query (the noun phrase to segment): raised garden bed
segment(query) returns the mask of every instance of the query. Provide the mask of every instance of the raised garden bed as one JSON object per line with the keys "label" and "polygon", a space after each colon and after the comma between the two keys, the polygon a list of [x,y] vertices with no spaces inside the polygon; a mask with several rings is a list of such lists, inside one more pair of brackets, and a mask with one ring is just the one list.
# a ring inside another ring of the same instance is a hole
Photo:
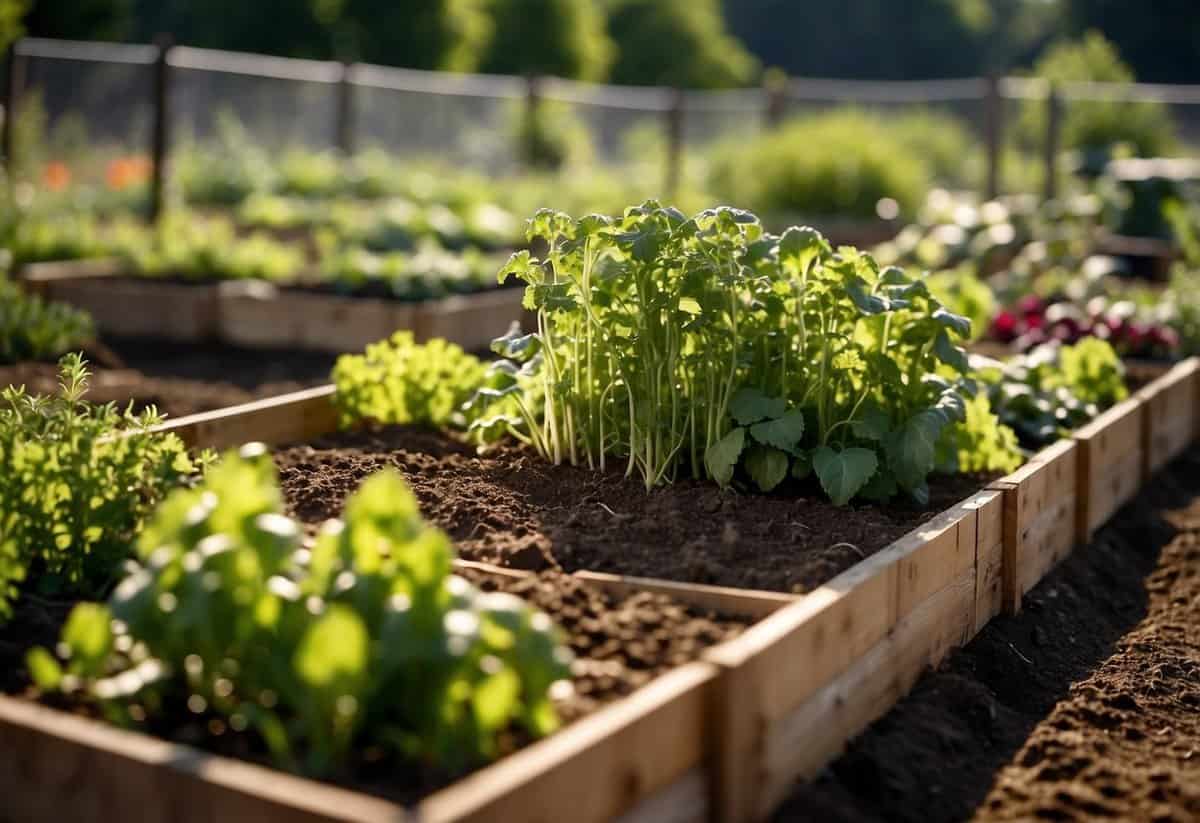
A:
{"label": "raised garden bed", "polygon": [[126,276],[119,261],[91,260],[27,265],[21,274],[28,288],[46,297],[89,311],[100,330],[108,334],[192,342],[220,342],[233,345],[291,347],[334,352],[358,350],[401,329],[413,331],[419,341],[439,336],[470,350],[484,349],[524,315],[521,290],[504,288],[413,303],[383,298],[340,295],[321,287],[279,286],[261,281],[187,282]]}
{"label": "raised garden bed", "polygon": [[[636,808],[653,819],[669,819],[668,810],[694,820],[712,810],[717,820],[747,820],[765,817],[785,797],[796,777],[813,777],[851,739],[907,692],[923,670],[972,637],[1005,603],[1015,609],[1013,593],[1027,591],[1058,558],[1059,545],[1072,545],[1085,494],[1058,496],[1074,466],[1076,489],[1089,489],[1096,465],[1142,465],[1142,443],[1155,441],[1154,421],[1169,420],[1172,431],[1194,429],[1195,419],[1179,424],[1173,415],[1140,414],[1148,396],[1193,397],[1200,387],[1194,362],[1178,366],[1071,442],[1056,444],[1018,472],[908,525],[892,524],[908,533],[840,563],[835,561],[798,588],[809,592],[787,606],[788,596],[699,586],[692,582],[654,582],[578,573],[606,585],[670,590],[677,599],[729,613],[751,613],[748,604],[763,602],[756,615],[771,613],[733,639],[702,654],[703,684],[689,685],[707,696],[672,695],[658,711],[632,712],[638,716],[668,716],[688,733],[632,722],[619,703],[445,791],[452,800],[429,799],[422,819],[504,819],[502,802],[525,803],[521,813],[564,799],[560,817],[602,808],[601,820]],[[302,444],[277,452],[283,466],[348,459],[311,448],[335,428],[330,386],[226,411],[204,414],[166,424],[192,446],[224,447],[249,440]],[[6,721],[36,736],[63,734],[108,742],[123,737],[93,724],[6,702]],[[421,496],[421,473],[442,474],[442,457],[410,448],[398,457]],[[694,754],[675,759],[676,769],[651,769],[668,761],[645,740],[707,740]],[[349,434],[353,460],[381,464],[387,459],[369,447],[369,439],[384,434]],[[1079,458],[1082,443],[1103,435],[1108,444],[1105,463]],[[528,770],[537,752],[571,750],[555,769],[538,760],[536,781]],[[304,791],[284,792],[291,806],[317,804],[324,787]],[[285,493],[303,519],[305,503],[285,470]],[[476,456],[447,450],[447,466],[475,464]],[[1132,444],[1119,432],[1131,413],[1139,423]],[[350,484],[356,468],[349,463],[332,476]],[[584,774],[595,795],[585,794],[569,774]],[[546,787],[539,801],[524,793],[533,785]],[[1177,433],[1162,441],[1167,455],[1179,441]],[[626,766],[632,750],[648,764]],[[266,791],[251,802],[280,803]],[[707,796],[712,807],[685,800]],[[486,799],[465,791],[485,787]],[[312,510],[312,520],[334,512]],[[401,429],[388,436],[414,436]],[[204,793],[228,791],[207,786]],[[608,503],[598,496],[585,503]]]}

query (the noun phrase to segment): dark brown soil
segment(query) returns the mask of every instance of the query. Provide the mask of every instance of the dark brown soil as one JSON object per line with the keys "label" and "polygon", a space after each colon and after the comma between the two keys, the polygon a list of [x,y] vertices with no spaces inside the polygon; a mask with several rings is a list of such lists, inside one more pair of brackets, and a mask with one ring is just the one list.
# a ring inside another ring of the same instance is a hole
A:
{"label": "dark brown soil", "polygon": [[961,476],[934,481],[930,505],[922,510],[903,505],[838,508],[831,505],[816,485],[792,483],[773,495],[742,495],[686,479],[648,493],[639,478],[624,478],[620,472],[550,465],[529,450],[508,446],[480,458],[472,447],[439,434],[403,426],[340,434],[276,451],[289,512],[310,525],[340,515],[345,499],[366,476],[386,466],[396,466],[414,488],[425,516],[452,535],[463,558],[523,569],[586,570],[760,589],[802,592],[811,590],[981,487],[981,479]]}
{"label": "dark brown soil", "polygon": [[925,675],[911,695],[863,735],[813,784],[799,788],[776,816],[778,820],[862,821],[1061,820],[1200,821],[1200,450],[1194,450],[1165,471],[1086,548],[1079,549],[1027,597],[1020,616],[994,620],[971,644]]}
{"label": "dark brown soil", "polygon": [[[254,350],[225,347],[135,341],[110,340],[85,352],[92,375],[87,399],[97,403],[114,402],[123,409],[132,399],[136,411],[152,405],[171,418],[217,409],[328,382],[335,356],[290,350]],[[0,367],[0,386],[25,385],[28,391],[45,394],[58,391],[58,373],[55,364],[34,362]]]}
{"label": "dark brown soil", "polygon": [[[737,636],[751,622],[731,615],[718,615],[689,608],[668,597],[643,592],[623,597],[612,596],[567,575],[551,572],[518,581],[473,569],[461,573],[483,590],[511,592],[547,613],[563,631],[564,639],[574,654],[571,692],[555,701],[563,722],[568,724],[636,690],[661,674],[699,658],[704,649]],[[268,761],[262,743],[252,732],[234,733],[218,715],[193,713],[186,708],[187,692],[167,690],[162,697],[167,711],[144,722],[138,728],[151,734],[235,757],[264,763]],[[353,761],[343,773],[332,776],[331,781],[408,804],[454,780],[456,775],[423,769],[371,746],[354,750]],[[52,648],[71,604],[20,601],[15,620],[0,629],[0,692],[31,694],[23,656],[36,644]],[[506,753],[530,742],[526,736],[514,731],[501,742]],[[95,716],[95,708],[54,698],[51,702],[63,709]]]}

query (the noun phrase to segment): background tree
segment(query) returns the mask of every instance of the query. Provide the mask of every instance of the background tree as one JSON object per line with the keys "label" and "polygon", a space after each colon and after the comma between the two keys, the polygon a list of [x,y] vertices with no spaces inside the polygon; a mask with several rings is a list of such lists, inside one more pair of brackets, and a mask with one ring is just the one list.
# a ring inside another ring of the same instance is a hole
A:
{"label": "background tree", "polygon": [[1155,0],[1151,3],[1128,0],[1064,0],[1068,30],[1077,35],[1092,29],[1099,30],[1114,43],[1122,56],[1135,70],[1139,79],[1149,82],[1200,83],[1200,4],[1193,0]]}
{"label": "background tree", "polygon": [[693,88],[718,88],[743,86],[752,83],[758,70],[757,62],[737,39],[728,34],[718,0],[616,0],[611,7],[607,30],[617,46],[618,56],[611,73],[611,81],[620,84],[670,85]]}
{"label": "background tree", "polygon": [[605,16],[595,0],[490,0],[489,8],[495,32],[480,64],[484,72],[504,74],[540,74],[585,80],[604,80],[614,57],[614,47],[605,30]]}

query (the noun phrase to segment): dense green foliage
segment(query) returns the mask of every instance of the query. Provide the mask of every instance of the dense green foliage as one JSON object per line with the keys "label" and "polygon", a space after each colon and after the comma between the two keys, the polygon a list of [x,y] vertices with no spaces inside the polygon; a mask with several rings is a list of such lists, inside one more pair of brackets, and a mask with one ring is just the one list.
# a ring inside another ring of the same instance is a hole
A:
{"label": "dense green foliage", "polygon": [[370,345],[362,355],[342,355],[336,362],[332,375],[336,390],[334,400],[343,426],[365,419],[383,423],[414,424],[438,428],[447,427],[465,429],[471,424],[462,407],[486,381],[487,367],[477,358],[465,352],[455,344],[437,338],[425,344],[416,344],[410,331],[398,331],[387,340]]}
{"label": "dense green foliage", "polygon": [[1095,337],[1088,337],[1073,345],[1045,344],[1003,363],[981,360],[977,364],[980,378],[988,386],[988,396],[1001,421],[1016,431],[1022,444],[1031,449],[1047,445],[1085,423],[1127,396],[1123,365],[1111,345]]}
{"label": "dense green foliage", "polygon": [[[1128,146],[1136,156],[1150,157],[1169,153],[1175,146],[1174,129],[1166,108],[1162,104],[1150,103],[1073,101],[1066,104],[1062,125],[1061,146],[1107,157],[1117,145]],[[1049,49],[1036,63],[1033,74],[1056,84],[1086,81],[1126,84],[1134,82],[1134,74],[1121,60],[1114,47],[1099,32],[1091,31],[1077,42],[1062,42]],[[1046,117],[1045,105],[1040,101],[1026,101],[1022,107],[1017,131],[1029,145],[1039,145],[1044,138]]]}
{"label": "dense green foliage", "polygon": [[500,736],[516,724],[535,737],[552,731],[558,722],[550,696],[551,686],[568,675],[569,653],[560,645],[552,621],[509,594],[484,594],[451,573],[452,547],[447,535],[423,522],[414,496],[399,475],[390,469],[370,477],[346,503],[345,522],[328,522],[311,549],[302,548],[300,525],[286,517],[273,465],[261,445],[222,458],[197,489],[175,491],[157,510],[137,541],[139,563],[116,588],[106,606],[83,604],[72,613],[64,630],[65,669],[44,649],[30,654],[29,667],[43,689],[76,690],[100,703],[112,720],[127,722],[185,709],[220,721],[235,731],[253,730],[280,766],[321,776],[345,767],[347,758],[372,746],[416,764],[454,771],[500,754]]}
{"label": "dense green foliage", "polygon": [[831,499],[842,504],[856,496],[884,500],[901,491],[923,501],[931,471],[957,469],[955,450],[945,447],[938,465],[938,443],[966,419],[967,359],[956,343],[969,333],[969,322],[942,307],[922,281],[894,268],[881,271],[872,258],[847,247],[835,252],[816,230],[791,228],[780,237],[767,234],[753,214],[724,207],[691,217],[649,201],[617,218],[590,215],[578,220],[545,210],[530,220],[528,237],[548,250],[540,260],[527,252],[516,253],[499,276],[515,275],[527,283],[526,306],[538,312],[537,331],[497,341],[497,351],[509,359],[509,385],[494,395],[519,398],[520,430],[546,458],[603,468],[609,459],[625,460],[627,474],[639,473],[648,488],[687,472],[726,484],[739,480],[738,467],[762,490],[774,489],[788,474],[801,479],[814,472]]}
{"label": "dense green foliage", "polygon": [[130,542],[159,499],[194,470],[181,442],[176,436],[151,433],[150,428],[160,420],[152,408],[140,415],[118,412],[112,405],[94,406],[83,401],[88,375],[81,357],[73,353],[61,361],[61,395],[31,397],[20,386],[4,388],[0,410],[0,622],[8,618],[22,587],[41,592],[72,592],[92,597],[104,591],[129,553]]}
{"label": "dense green foliage", "polygon": [[77,349],[94,338],[95,330],[91,317],[87,313],[65,304],[47,301],[38,296],[26,294],[19,286],[0,275],[0,364],[54,359],[70,350]]}
{"label": "dense green foliage", "polygon": [[539,74],[587,80],[602,80],[607,77],[615,50],[605,31],[605,18],[599,0],[486,0],[495,30],[480,63],[482,71],[499,74]]}
{"label": "dense green foliage", "polygon": [[839,216],[872,217],[881,198],[895,199],[903,214],[915,211],[932,179],[923,151],[908,144],[890,129],[885,120],[862,111],[846,110],[793,120],[779,129],[747,141],[737,141],[716,152],[713,162],[712,188],[718,196],[767,215]]}
{"label": "dense green foliage", "polygon": [[611,73],[610,81],[617,84],[674,86],[688,88],[724,88],[750,85],[757,71],[757,62],[736,39],[726,33],[718,0],[615,0],[612,4],[607,28],[617,46],[618,56]]}

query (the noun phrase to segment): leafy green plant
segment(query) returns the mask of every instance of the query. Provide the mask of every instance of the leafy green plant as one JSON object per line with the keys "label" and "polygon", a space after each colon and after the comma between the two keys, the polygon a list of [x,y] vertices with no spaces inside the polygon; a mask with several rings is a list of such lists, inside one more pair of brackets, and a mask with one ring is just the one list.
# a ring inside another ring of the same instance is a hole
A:
{"label": "leafy green plant", "polygon": [[66,304],[47,301],[38,296],[26,294],[18,285],[0,276],[0,363],[15,363],[30,360],[46,360],[59,357],[69,350],[76,349],[94,338],[95,328],[90,315]]}
{"label": "leafy green plant", "polygon": [[969,334],[969,321],[944,309],[923,282],[896,268],[881,270],[870,256],[845,247],[836,251],[812,228],[792,228],[779,237],[765,233],[754,214],[729,208],[709,209],[691,218],[651,201],[614,218],[592,215],[576,220],[562,213],[541,211],[529,222],[529,239],[548,248],[543,259],[519,251],[499,273],[526,281],[526,307],[537,312],[537,331],[498,340],[494,348],[509,361],[498,396],[520,396],[520,429],[546,458],[603,468],[611,455],[626,460],[626,474],[640,473],[648,489],[685,471],[723,483],[734,482],[739,463],[761,489],[774,488],[788,471],[800,478],[813,471],[832,500],[841,503],[858,496],[882,500],[902,491],[924,501],[939,439],[965,418],[967,359],[955,341]]}
{"label": "leafy green plant", "polygon": [[304,265],[305,257],[301,250],[260,233],[239,237],[230,221],[214,218],[203,219],[184,211],[171,214],[151,231],[129,224],[113,232],[113,246],[123,256],[131,260],[140,274],[147,276],[170,276],[193,280],[258,278],[277,281],[295,277]]}
{"label": "leafy green plant", "polygon": [[994,295],[987,283],[975,275],[968,266],[940,272],[929,275],[926,280],[929,289],[949,310],[968,319],[971,324],[970,342],[980,339],[987,331],[997,310],[997,303]]}
{"label": "leafy green plant", "polygon": [[0,622],[8,618],[23,587],[45,592],[68,592],[89,596],[100,594],[116,575],[120,563],[128,556],[130,542],[160,497],[195,470],[178,437],[151,431],[160,418],[152,408],[139,415],[118,412],[113,405],[95,406],[84,402],[88,373],[79,354],[68,354],[60,363],[61,394],[53,396],[32,396],[15,386],[3,389],[0,411]]}
{"label": "leafy green plant", "polygon": [[457,345],[438,338],[423,344],[417,344],[410,331],[397,331],[390,339],[369,345],[363,355],[340,355],[331,374],[336,388],[334,399],[342,425],[350,425],[364,419],[387,424],[413,424],[430,427],[467,429],[475,415],[463,407],[488,380],[488,367]]}
{"label": "leafy green plant", "polygon": [[321,776],[344,768],[351,754],[373,747],[420,765],[454,771],[498,755],[502,734],[517,725],[536,737],[552,732],[558,723],[551,697],[552,685],[568,676],[569,655],[550,620],[511,595],[481,593],[451,572],[452,547],[446,535],[422,521],[415,497],[399,475],[390,469],[368,478],[346,504],[345,522],[327,522],[311,549],[302,548],[300,526],[281,513],[283,506],[271,459],[258,444],[224,456],[197,489],[175,491],[156,511],[137,541],[138,562],[115,590],[107,605],[83,604],[69,617],[60,646],[67,653],[63,665],[44,649],[31,652],[28,665],[42,689],[69,691],[100,704],[114,722],[191,712],[219,719],[225,727],[257,734],[280,766]]}
{"label": "leafy green plant", "polygon": [[1087,337],[1072,345],[1043,344],[1020,356],[1003,363],[985,358],[974,358],[977,375],[986,386],[990,403],[1002,422],[1016,432],[1022,444],[1028,448],[1037,448],[1053,442],[1071,430],[1083,425],[1128,395],[1124,380],[1124,367],[1110,343],[1095,337]]}
{"label": "leafy green plant", "polygon": [[717,148],[712,159],[712,189],[718,196],[767,215],[839,216],[873,218],[881,198],[895,199],[902,214],[912,214],[931,183],[931,171],[921,150],[915,149],[898,134],[894,134],[886,120],[862,111],[847,109],[791,121],[780,128],[749,141],[741,140]]}

